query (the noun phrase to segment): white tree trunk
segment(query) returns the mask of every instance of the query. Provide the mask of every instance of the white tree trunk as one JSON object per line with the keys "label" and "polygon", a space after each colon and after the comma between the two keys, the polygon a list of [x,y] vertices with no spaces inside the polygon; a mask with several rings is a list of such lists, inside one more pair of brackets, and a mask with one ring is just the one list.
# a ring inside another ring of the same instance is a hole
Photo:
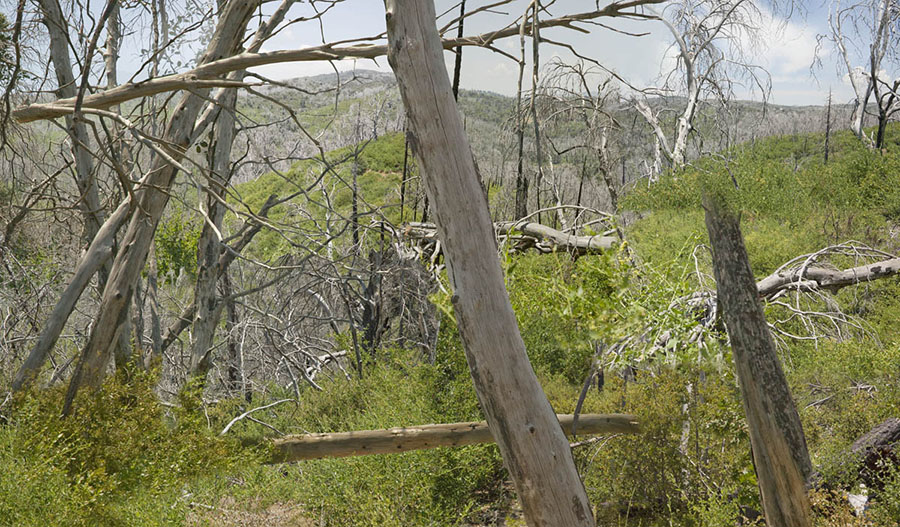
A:
{"label": "white tree trunk", "polygon": [[198,277],[195,289],[195,303],[197,307],[193,325],[193,341],[191,357],[191,373],[198,378],[205,378],[211,364],[210,354],[223,305],[216,297],[216,286],[220,274],[218,264],[221,245],[217,232],[221,232],[226,207],[221,202],[225,196],[225,189],[230,183],[232,173],[231,166],[231,156],[235,127],[234,112],[237,95],[234,90],[230,90],[223,96],[222,107],[215,122],[211,150],[210,174],[205,222],[198,245]]}
{"label": "white tree trunk", "polygon": [[130,200],[122,203],[104,224],[78,263],[70,281],[50,315],[44,323],[40,336],[23,364],[18,371],[13,383],[13,391],[18,391],[29,386],[47,360],[79,298],[90,283],[91,278],[113,257],[116,232],[126,219],[130,210]]}
{"label": "white tree trunk", "polygon": [[444,247],[454,291],[453,303],[474,384],[483,410],[517,490],[529,526],[574,527],[595,525],[585,490],[575,467],[569,445],[530,364],[505,287],[487,202],[453,96],[436,27],[433,0],[386,0],[389,62],[395,72],[410,124],[410,143],[419,163]]}

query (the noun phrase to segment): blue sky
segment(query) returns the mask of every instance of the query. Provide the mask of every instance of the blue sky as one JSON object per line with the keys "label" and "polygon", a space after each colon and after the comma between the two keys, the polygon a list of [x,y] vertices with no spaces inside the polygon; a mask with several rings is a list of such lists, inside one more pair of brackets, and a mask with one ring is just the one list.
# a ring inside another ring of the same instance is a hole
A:
{"label": "blue sky", "polygon": [[[824,104],[829,88],[834,91],[835,101],[845,102],[852,99],[852,91],[828,52],[820,52],[824,64],[813,73],[810,68],[816,51],[817,35],[827,31],[827,9],[814,4],[788,20],[765,12],[762,21],[764,45],[754,51],[753,61],[770,71],[773,85],[771,103],[792,105]],[[546,30],[544,35],[556,40],[563,40],[640,86],[654,85],[667,58],[668,34],[659,22],[608,19],[603,22],[617,29],[651,34],[640,37],[632,37],[594,26],[589,36],[564,29]],[[329,41],[376,35],[384,30],[383,3],[378,0],[347,0],[334,8],[323,21],[325,39]],[[509,59],[485,49],[465,48],[462,88],[486,90],[507,94],[515,93],[517,65]],[[318,27],[307,24],[290,27],[270,41],[264,50],[287,49],[322,43]],[[507,24],[524,8],[525,2],[520,0],[502,8],[508,15],[485,13],[467,21],[466,34],[482,33]],[[328,64],[297,63],[273,65],[259,68],[259,73],[279,79],[333,71]],[[596,4],[592,1],[560,0],[550,10],[554,15],[592,10]],[[344,61],[338,65],[343,70],[355,68],[389,70],[386,59],[375,61]],[[542,48],[541,63],[556,56],[567,61],[575,60],[570,51],[549,45]],[[518,55],[518,36],[498,43],[500,49]],[[437,0],[437,12],[442,12],[455,5],[453,0]],[[486,4],[488,0],[469,0],[469,8]],[[452,68],[452,55],[447,53],[448,68]],[[751,94],[746,92],[738,94],[749,99]],[[298,11],[309,8],[304,5]]]}

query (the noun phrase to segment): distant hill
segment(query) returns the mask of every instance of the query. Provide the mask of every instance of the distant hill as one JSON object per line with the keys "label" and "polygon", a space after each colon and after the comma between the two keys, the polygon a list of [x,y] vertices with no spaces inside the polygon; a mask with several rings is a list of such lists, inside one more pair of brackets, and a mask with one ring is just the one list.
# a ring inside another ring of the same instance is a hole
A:
{"label": "distant hill", "polygon": [[[395,78],[392,74],[367,70],[294,78],[240,97],[239,104],[243,134],[254,139],[246,144],[245,161],[239,167],[237,182],[252,180],[274,169],[287,170],[295,162],[395,132],[403,132],[405,120]],[[824,131],[826,111],[823,106],[782,106],[749,101],[735,101],[726,108],[703,104],[695,126],[698,131],[689,152],[691,158],[767,137]],[[517,143],[515,136],[515,98],[490,92],[461,90],[459,101],[471,145],[486,183],[510,188],[516,171]],[[623,185],[631,185],[644,176],[653,157],[653,136],[649,127],[626,100],[617,100],[609,109],[622,128],[613,134],[610,149],[616,181]],[[558,191],[573,199],[578,177],[584,168],[571,156],[561,156],[545,151],[545,167],[561,180]],[[573,122],[563,127],[548,127],[545,133],[559,152],[583,139],[583,123]],[[651,100],[651,105],[674,127],[679,98]],[[833,105],[831,126],[836,130],[848,127],[851,109],[849,105]],[[535,156],[532,150],[532,126],[526,126],[526,171],[534,172]],[[604,208],[609,205],[604,190],[598,186],[592,194],[591,205]]]}

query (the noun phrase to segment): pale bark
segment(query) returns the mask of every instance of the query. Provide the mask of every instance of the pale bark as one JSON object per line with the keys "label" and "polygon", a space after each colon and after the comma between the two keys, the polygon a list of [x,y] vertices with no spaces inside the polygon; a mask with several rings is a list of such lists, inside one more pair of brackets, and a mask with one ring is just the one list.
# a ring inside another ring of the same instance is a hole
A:
{"label": "pale bark", "polygon": [[[880,147],[880,143],[883,139],[883,127],[891,113],[885,103],[891,106],[895,100],[891,97],[885,97],[881,91],[882,85],[889,90],[891,86],[880,77],[886,57],[897,59],[897,30],[896,15],[898,7],[896,0],[867,0],[844,7],[837,1],[829,14],[830,37],[836,48],[842,61],[855,95],[854,106],[851,123],[851,130],[867,148]],[[878,109],[879,132],[875,139],[864,131],[865,117],[870,99],[873,99]],[[864,66],[854,67],[850,49],[855,37],[857,47],[867,49]],[[852,25],[849,36],[843,29],[845,21]],[[868,34],[859,28],[870,30]]]}
{"label": "pale bark", "polygon": [[[100,308],[89,340],[75,369],[64,404],[64,413],[68,413],[82,382],[97,389],[103,381],[109,361],[110,348],[129,306],[137,279],[143,269],[156,227],[169,198],[168,191],[178,169],[160,156],[155,159],[149,173],[148,183],[136,192],[138,203],[122,242],[101,300]],[[232,0],[225,8],[201,63],[211,62],[234,53],[241,41],[248,19],[259,0]],[[173,159],[179,162],[188,146],[194,123],[204,102],[202,95],[185,94],[175,109],[164,135],[164,141],[171,147]]]}
{"label": "pale bark", "polygon": [[635,100],[635,108],[642,116],[651,128],[655,136],[655,157],[653,165],[653,173],[651,177],[656,174],[661,170],[661,164],[660,153],[664,153],[667,159],[672,161],[674,157],[666,135],[661,126],[658,117],[643,98]]}
{"label": "pale bark", "polygon": [[[66,113],[66,128],[71,140],[75,163],[75,180],[79,193],[78,207],[82,213],[84,223],[83,232],[83,242],[88,245],[99,230],[104,220],[95,176],[93,159],[88,149],[91,141],[85,124]],[[49,35],[49,54],[54,70],[58,87],[57,92],[59,98],[69,100],[74,108],[77,91],[68,46],[68,35],[69,29],[58,2],[54,0],[40,0],[39,4]]]}
{"label": "pale bark", "polygon": [[206,200],[206,219],[198,245],[198,275],[195,291],[195,299],[194,303],[197,307],[193,324],[193,343],[191,357],[191,374],[197,378],[205,378],[211,364],[210,353],[222,309],[222,303],[216,299],[216,286],[220,273],[217,265],[221,251],[219,238],[226,209],[222,202],[225,190],[230,183],[232,174],[231,165],[231,155],[235,129],[234,113],[237,95],[234,90],[230,90],[223,99],[223,105],[214,126],[210,164],[211,172],[208,179],[208,196]]}
{"label": "pale bark", "polygon": [[795,268],[777,272],[761,280],[757,284],[759,296],[765,298],[770,297],[785,290],[797,290],[804,291],[827,290],[835,291],[844,287],[892,276],[900,273],[900,258],[895,258],[842,270],[829,269],[813,266]]}
{"label": "pale bark", "polygon": [[774,342],[765,319],[737,217],[724,209],[713,199],[706,197],[704,201],[707,228],[713,251],[713,263],[718,298],[733,351],[733,358],[740,386],[761,497],[767,524],[782,527],[809,527],[811,511],[805,485],[813,471],[800,419],[777,355]]}
{"label": "pale bark", "polygon": [[[217,238],[221,230],[225,212],[224,193],[232,178],[231,155],[235,131],[234,113],[236,109],[237,93],[235,89],[220,89],[208,104],[195,124],[194,137],[198,136],[206,127],[206,123],[215,120],[211,145],[209,183],[205,222],[198,245],[198,278],[195,290],[192,352],[191,357],[191,374],[197,379],[204,379],[211,365],[210,354],[223,305],[216,297],[216,282],[227,272],[227,268],[218,268],[222,242]],[[256,52],[283,19],[294,0],[283,0],[277,9],[257,31],[248,47],[247,52]],[[241,81],[245,75],[245,69],[229,73],[228,80]]]}
{"label": "pale bark", "polygon": [[[273,442],[275,451],[272,462],[289,462],[301,460],[398,453],[416,450],[490,443],[496,441],[486,421],[443,424],[435,424],[394,428],[383,430],[369,430],[348,432],[309,434],[279,438]],[[578,416],[578,435],[613,434],[630,434],[640,432],[637,420],[634,416],[619,414],[584,414]],[[558,414],[557,417],[561,431],[566,435],[570,434],[575,419],[573,414]]]}
{"label": "pale bark", "polygon": [[679,109],[672,138],[669,142],[656,114],[651,111],[642,94],[635,106],[654,131],[662,151],[676,170],[685,167],[688,141],[694,129],[694,121],[704,93],[713,93],[719,103],[726,104],[734,72],[719,71],[723,68],[737,67],[755,79],[754,68],[740,59],[741,47],[731,49],[727,58],[715,46],[716,40],[720,38],[725,41],[748,37],[752,38],[756,21],[752,19],[755,13],[748,0],[713,1],[704,9],[705,3],[692,4],[687,2],[681,7],[682,12],[673,24],[662,15],[656,18],[666,26],[678,51],[678,65],[673,74],[683,73],[684,106]]}
{"label": "pale bark", "polygon": [[[215,266],[220,280],[226,279],[228,268],[240,252],[251,242],[253,238],[262,228],[262,223],[251,221],[244,231],[237,243],[233,244],[228,250],[222,251]],[[191,323],[194,318],[197,308],[196,297],[193,302],[185,308],[179,316],[167,329],[164,335],[156,341],[160,352],[166,350]],[[270,195],[255,217],[265,218],[271,208],[279,202],[274,195]],[[224,247],[219,245],[220,250]]]}
{"label": "pale bark", "polygon": [[540,0],[532,0],[532,20],[531,24],[532,50],[532,84],[530,106],[530,110],[533,128],[536,168],[534,191],[535,196],[538,222],[542,221],[541,215],[542,201],[541,197],[544,178],[540,127],[536,99],[539,83],[539,71],[540,67],[539,60],[540,35],[539,14],[542,8]]}
{"label": "pale bark", "polygon": [[[507,235],[518,232],[544,243],[549,250],[571,251],[579,254],[598,253],[608,250],[620,243],[618,237],[608,236],[583,236],[568,234],[535,222],[500,222],[495,225],[499,233]],[[539,249],[542,247],[536,244]]]}
{"label": "pale bark", "polygon": [[[611,249],[621,243],[618,237],[597,235],[593,236],[569,234],[538,223],[527,222],[496,222],[494,226],[496,233],[501,236],[501,240],[511,242],[509,250],[514,252],[532,248],[542,252],[551,252],[555,251],[570,252],[581,255],[586,254],[598,254]],[[412,240],[433,240],[439,235],[435,224],[415,222],[406,225],[401,232],[403,237]]]}
{"label": "pale bark", "polygon": [[410,124],[413,150],[416,154],[447,256],[449,273],[454,293],[452,300],[477,396],[515,485],[529,526],[595,526],[587,495],[575,467],[567,441],[531,367],[504,284],[486,198],[452,93],[435,24],[435,12],[432,0],[386,0],[389,60],[397,78]]}
{"label": "pale bark", "polygon": [[[204,227],[198,244],[198,279],[195,288],[193,335],[190,372],[194,378],[204,380],[211,365],[211,352],[217,325],[221,316],[223,305],[216,297],[216,282],[227,273],[228,259],[222,269],[218,267],[221,250],[221,241],[218,237],[221,232],[225,212],[224,193],[230,183],[233,173],[231,167],[231,155],[235,132],[235,117],[237,94],[236,89],[222,89],[213,96],[194,126],[193,137],[198,137],[206,127],[207,122],[215,121],[211,144],[209,185]],[[284,0],[266,22],[259,27],[248,47],[249,52],[257,51],[283,20],[294,0]],[[239,81],[246,75],[245,70],[229,73],[228,80]]]}
{"label": "pale bark", "polygon": [[44,323],[40,336],[25,361],[16,374],[12,387],[14,392],[27,388],[31,384],[41,368],[46,362],[78,300],[90,283],[91,279],[112,256],[114,252],[116,232],[130,214],[130,200],[125,200],[104,224],[76,266],[75,271],[68,284],[47,320]]}

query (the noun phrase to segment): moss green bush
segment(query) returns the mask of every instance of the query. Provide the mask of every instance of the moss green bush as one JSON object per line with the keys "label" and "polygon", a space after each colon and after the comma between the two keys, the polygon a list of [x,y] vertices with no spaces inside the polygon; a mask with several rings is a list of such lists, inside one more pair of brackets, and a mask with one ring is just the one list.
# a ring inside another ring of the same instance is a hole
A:
{"label": "moss green bush", "polygon": [[177,412],[166,417],[153,390],[153,376],[140,374],[129,384],[113,379],[96,395],[79,397],[76,414],[61,418],[60,411],[64,390],[57,388],[22,396],[17,400],[5,426],[0,429],[0,524],[21,526],[32,525],[167,525],[182,522],[190,502],[181,495],[186,485],[201,475],[222,471],[236,465],[239,459],[253,459],[247,454],[239,454],[232,443],[217,438],[200,425],[197,417]]}

